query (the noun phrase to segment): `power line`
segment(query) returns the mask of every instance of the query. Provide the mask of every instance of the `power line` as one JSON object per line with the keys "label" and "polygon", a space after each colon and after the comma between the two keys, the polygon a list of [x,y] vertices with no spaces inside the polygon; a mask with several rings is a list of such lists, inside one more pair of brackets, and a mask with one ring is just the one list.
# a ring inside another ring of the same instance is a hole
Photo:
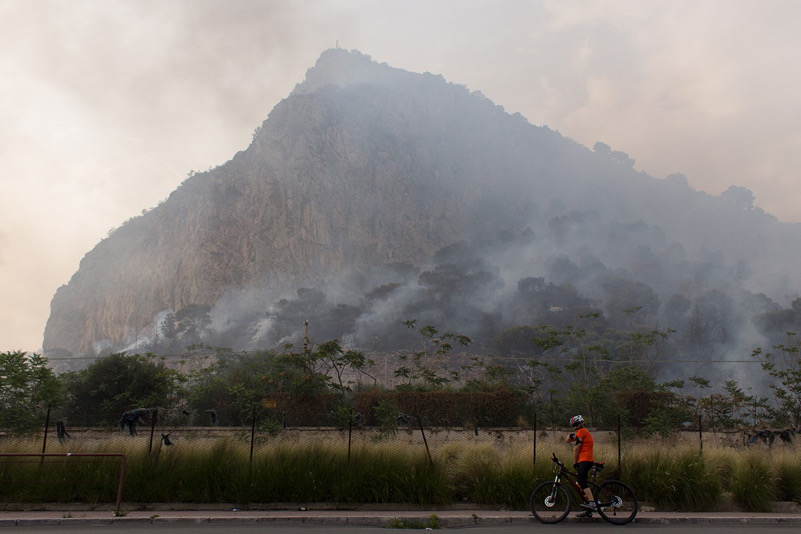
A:
{"label": "power line", "polygon": [[[715,359],[711,360],[701,359],[692,360],[688,359],[664,360],[636,359],[615,360],[611,359],[591,359],[583,360],[580,358],[573,358],[571,359],[560,359],[548,360],[547,363],[571,362],[580,361],[587,361],[587,363],[764,363],[757,360],[725,360]],[[506,359],[523,359],[511,357]]]}
{"label": "power line", "polygon": [[[491,359],[502,360],[525,360],[529,361],[533,360],[542,361],[549,363],[569,363],[579,361],[585,361],[589,363],[702,363],[755,363],[760,364],[764,362],[756,359],[742,360],[718,359],[627,359],[591,358],[583,359],[578,357],[570,358],[554,358],[539,360],[533,356],[496,356]],[[155,359],[202,358],[217,356],[217,353],[190,354],[155,354],[151,357]],[[104,356],[79,356],[77,357],[46,357],[48,361],[62,361],[95,360]],[[241,352],[236,353],[226,353],[225,356],[242,356]]]}

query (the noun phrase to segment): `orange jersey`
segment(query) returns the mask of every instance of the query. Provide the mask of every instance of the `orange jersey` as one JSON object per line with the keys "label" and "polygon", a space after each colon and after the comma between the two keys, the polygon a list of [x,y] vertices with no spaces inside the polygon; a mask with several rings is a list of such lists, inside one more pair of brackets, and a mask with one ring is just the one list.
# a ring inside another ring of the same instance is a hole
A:
{"label": "orange jersey", "polygon": [[594,461],[593,452],[593,438],[589,431],[585,428],[581,428],[576,433],[576,438],[581,442],[579,451],[578,462],[588,461],[592,462]]}

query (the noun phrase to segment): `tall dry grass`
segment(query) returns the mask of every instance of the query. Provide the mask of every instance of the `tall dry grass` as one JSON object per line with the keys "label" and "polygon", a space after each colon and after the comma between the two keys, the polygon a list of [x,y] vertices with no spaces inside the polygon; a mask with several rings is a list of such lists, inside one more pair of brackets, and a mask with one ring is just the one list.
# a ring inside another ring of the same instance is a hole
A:
{"label": "tall dry grass", "polygon": [[625,463],[626,480],[635,490],[640,500],[657,504],[661,506],[687,511],[702,511],[711,509],[720,501],[722,494],[722,486],[716,462],[710,460],[709,455],[704,455],[692,448],[678,447],[670,449],[656,448],[652,450],[642,449],[627,455]]}
{"label": "tall dry grass", "polygon": [[[211,440],[188,438],[169,448],[156,441],[150,454],[144,437],[133,439],[118,435],[100,440],[75,440],[64,445],[52,444],[49,452],[125,453],[128,461],[122,500],[129,502],[235,503],[243,507],[272,503],[402,503],[436,505],[463,502],[525,510],[532,488],[553,476],[551,454],[555,453],[569,467],[572,463],[572,448],[554,434],[538,442],[536,463],[529,444],[496,438],[450,443],[435,437],[429,442],[433,463],[414,433],[383,441],[361,440],[352,445],[349,453],[346,441],[266,439],[256,444],[251,463],[249,439],[234,436]],[[596,447],[596,460],[606,460],[607,467],[598,479],[619,478],[633,487],[640,501],[664,509],[701,511],[714,508],[728,491],[745,510],[766,510],[775,499],[801,501],[801,463],[796,449],[774,450],[769,456],[744,449],[712,448],[701,453],[693,444],[677,443],[665,447],[656,441],[624,449],[622,466],[617,465],[617,445],[601,435]],[[55,502],[112,503],[116,497],[118,464],[112,461],[70,460],[21,461],[0,457],[0,501],[7,503]],[[0,452],[40,452],[42,443],[35,439],[1,439]]]}

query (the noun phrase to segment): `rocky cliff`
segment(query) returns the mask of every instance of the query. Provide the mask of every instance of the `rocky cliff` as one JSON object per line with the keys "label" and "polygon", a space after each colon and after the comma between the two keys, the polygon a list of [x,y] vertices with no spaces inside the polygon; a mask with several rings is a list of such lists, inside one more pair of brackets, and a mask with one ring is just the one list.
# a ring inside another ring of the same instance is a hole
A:
{"label": "rocky cliff", "polygon": [[[694,191],[681,176],[658,180],[634,170],[631,161],[607,150],[589,150],[548,129],[531,125],[520,115],[510,115],[481,95],[431,74],[414,74],[377,63],[361,53],[327,50],[292,93],[272,110],[249,146],[220,167],[191,176],[158,207],[124,224],[85,256],[73,278],[54,295],[42,345],[46,354],[64,357],[166,344],[176,351],[176,341],[212,341],[236,348],[271,347],[302,327],[283,323],[316,313],[330,336],[370,336],[365,327],[379,321],[386,307],[456,324],[461,313],[427,311],[424,301],[457,299],[461,292],[473,291],[484,303],[473,303],[473,321],[516,322],[508,304],[520,279],[537,276],[591,291],[597,281],[585,269],[591,264],[651,285],[663,300],[678,292],[689,296],[728,281],[753,291],[787,295],[798,287],[798,260],[778,243],[799,243],[799,231],[754,208]],[[452,286],[452,292],[431,293],[434,282],[448,276],[454,265],[460,281],[484,274],[495,281],[478,287]],[[561,258],[578,269],[573,277],[553,264]],[[429,295],[402,293],[398,289],[429,289]]]}

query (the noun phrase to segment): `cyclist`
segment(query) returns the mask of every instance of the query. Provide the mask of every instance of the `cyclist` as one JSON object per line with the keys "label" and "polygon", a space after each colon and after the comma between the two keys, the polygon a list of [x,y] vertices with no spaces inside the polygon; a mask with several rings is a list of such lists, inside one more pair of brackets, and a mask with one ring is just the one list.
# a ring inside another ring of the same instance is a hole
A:
{"label": "cyclist", "polygon": [[589,517],[596,509],[596,503],[588,483],[588,476],[594,462],[593,453],[593,439],[591,433],[584,427],[584,418],[580,415],[576,415],[570,419],[571,426],[576,430],[575,434],[570,434],[568,441],[575,443],[574,452],[574,467],[577,473],[577,479],[580,486],[583,490],[587,503],[581,506],[587,509],[579,515],[583,517]]}

